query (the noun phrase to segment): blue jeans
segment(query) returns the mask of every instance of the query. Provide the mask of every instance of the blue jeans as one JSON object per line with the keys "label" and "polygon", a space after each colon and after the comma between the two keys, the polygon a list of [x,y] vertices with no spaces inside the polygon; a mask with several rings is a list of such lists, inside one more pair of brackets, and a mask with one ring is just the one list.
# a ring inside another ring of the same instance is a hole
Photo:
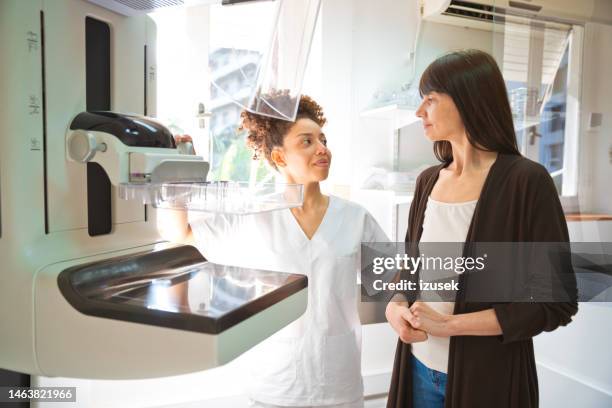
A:
{"label": "blue jeans", "polygon": [[431,369],[427,367],[415,357],[411,355],[412,372],[413,404],[414,408],[444,408],[445,390],[447,379],[447,374]]}

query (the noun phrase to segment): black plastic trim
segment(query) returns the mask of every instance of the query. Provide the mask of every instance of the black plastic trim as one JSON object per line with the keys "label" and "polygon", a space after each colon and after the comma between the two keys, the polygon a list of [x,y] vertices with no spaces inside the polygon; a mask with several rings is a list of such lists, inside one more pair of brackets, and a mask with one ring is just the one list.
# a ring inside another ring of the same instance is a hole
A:
{"label": "black plastic trim", "polygon": [[[109,24],[91,17],[85,17],[85,26],[86,78],[86,110],[111,110],[111,40]],[[108,235],[112,229],[111,189],[110,180],[104,169],[99,164],[89,162],[87,166],[87,196],[88,232],[90,236]]]}
{"label": "black plastic trim", "polygon": [[41,81],[42,89],[42,128],[43,160],[44,207],[44,224],[45,234],[49,233],[48,187],[47,155],[47,114],[46,91],[46,67],[45,44],[44,13],[41,9],[40,14],[40,26],[41,48],[41,69],[42,83]]}
{"label": "black plastic trim", "polygon": [[[147,97],[148,99],[148,94],[147,65],[148,61],[147,60],[147,46],[145,43],[144,48],[144,67],[143,71],[144,89],[144,108],[143,112],[144,116],[148,116],[148,104]],[[144,222],[148,222],[148,215],[147,204],[143,205],[144,209]]]}
{"label": "black plastic trim", "polygon": [[70,125],[70,130],[88,130],[104,132],[112,135],[116,137],[124,144],[128,146],[141,147],[177,148],[172,134],[166,127],[155,121],[145,117],[122,114],[106,111],[91,111],[80,113],[75,117]]}
{"label": "black plastic trim", "polygon": [[148,96],[147,91],[148,82],[147,79],[147,45],[144,45],[144,107],[143,112],[144,116],[148,116],[147,96]]}
{"label": "black plastic trim", "polygon": [[91,162],[87,162],[87,203],[88,225],[88,232],[90,236],[96,236],[108,234],[112,231],[112,214],[111,191],[111,182],[104,168],[99,163]]}
{"label": "black plastic trim", "polygon": [[[28,374],[21,373],[8,370],[0,369],[0,386],[5,387],[9,387],[17,389],[19,387],[24,387],[29,388],[31,385],[31,376]],[[15,402],[11,403],[7,402],[1,403],[0,404],[3,408],[30,408],[30,402],[26,401],[21,402]]]}
{"label": "black plastic trim", "polygon": [[87,110],[111,110],[111,41],[110,28],[109,24],[91,17],[85,18],[86,85],[86,102]]}

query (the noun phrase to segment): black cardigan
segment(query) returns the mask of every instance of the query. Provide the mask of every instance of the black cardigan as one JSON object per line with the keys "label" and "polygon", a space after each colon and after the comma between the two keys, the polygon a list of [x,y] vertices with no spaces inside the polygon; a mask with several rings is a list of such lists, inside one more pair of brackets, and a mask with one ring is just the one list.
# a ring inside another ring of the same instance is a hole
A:
{"label": "black cardigan", "polygon": [[[532,337],[544,331],[549,331],[568,324],[578,309],[576,301],[561,303],[466,303],[458,300],[455,304],[454,315],[493,308],[504,334],[498,336],[452,336],[450,342],[445,408],[513,407],[528,408],[538,406],[538,385]],[[466,242],[569,242],[569,237],[563,211],[553,181],[544,167],[521,156],[499,154],[486,179],[467,234]],[[410,345],[398,340],[388,400],[387,408],[412,408],[412,372],[410,364]],[[416,242],[420,240],[427,201],[440,171],[446,165],[442,164],[426,169],[419,177],[410,212],[406,242]],[[576,293],[575,284],[570,293]],[[460,299],[461,288],[456,298]]]}

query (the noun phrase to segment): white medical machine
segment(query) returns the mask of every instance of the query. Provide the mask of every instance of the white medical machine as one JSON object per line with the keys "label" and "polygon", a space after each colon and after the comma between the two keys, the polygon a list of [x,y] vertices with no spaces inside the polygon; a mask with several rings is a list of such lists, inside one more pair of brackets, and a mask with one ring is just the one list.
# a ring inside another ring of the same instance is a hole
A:
{"label": "white medical machine", "polygon": [[42,0],[3,0],[0,4],[0,226],[0,369],[33,375],[109,379],[131,379],[167,376],[196,371],[224,364],[299,317],[307,307],[307,280],[305,276],[216,265],[207,262],[193,246],[172,246],[161,240],[156,227],[156,206],[245,213],[283,209],[301,205],[301,186],[272,187],[253,191],[240,184],[206,183],[208,164],[200,157],[181,154],[167,128],[148,117],[155,116],[156,86],[155,24],[130,1]]}

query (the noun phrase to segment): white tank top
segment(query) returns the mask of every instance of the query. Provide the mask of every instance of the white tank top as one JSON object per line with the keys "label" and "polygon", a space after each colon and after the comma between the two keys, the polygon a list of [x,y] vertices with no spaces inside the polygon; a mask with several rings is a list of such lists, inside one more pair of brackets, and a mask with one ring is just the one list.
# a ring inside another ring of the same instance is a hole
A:
{"label": "white tank top", "polygon": [[[470,223],[478,200],[458,203],[447,203],[436,201],[429,196],[425,213],[423,225],[423,231],[420,242],[465,242]],[[426,341],[412,344],[412,354],[429,368],[445,373],[447,372],[450,339],[446,337],[438,337],[429,335]],[[442,314],[453,314],[454,302],[427,302],[425,303]],[[456,247],[458,253],[446,254],[442,255],[454,257],[461,256],[460,245]]]}

